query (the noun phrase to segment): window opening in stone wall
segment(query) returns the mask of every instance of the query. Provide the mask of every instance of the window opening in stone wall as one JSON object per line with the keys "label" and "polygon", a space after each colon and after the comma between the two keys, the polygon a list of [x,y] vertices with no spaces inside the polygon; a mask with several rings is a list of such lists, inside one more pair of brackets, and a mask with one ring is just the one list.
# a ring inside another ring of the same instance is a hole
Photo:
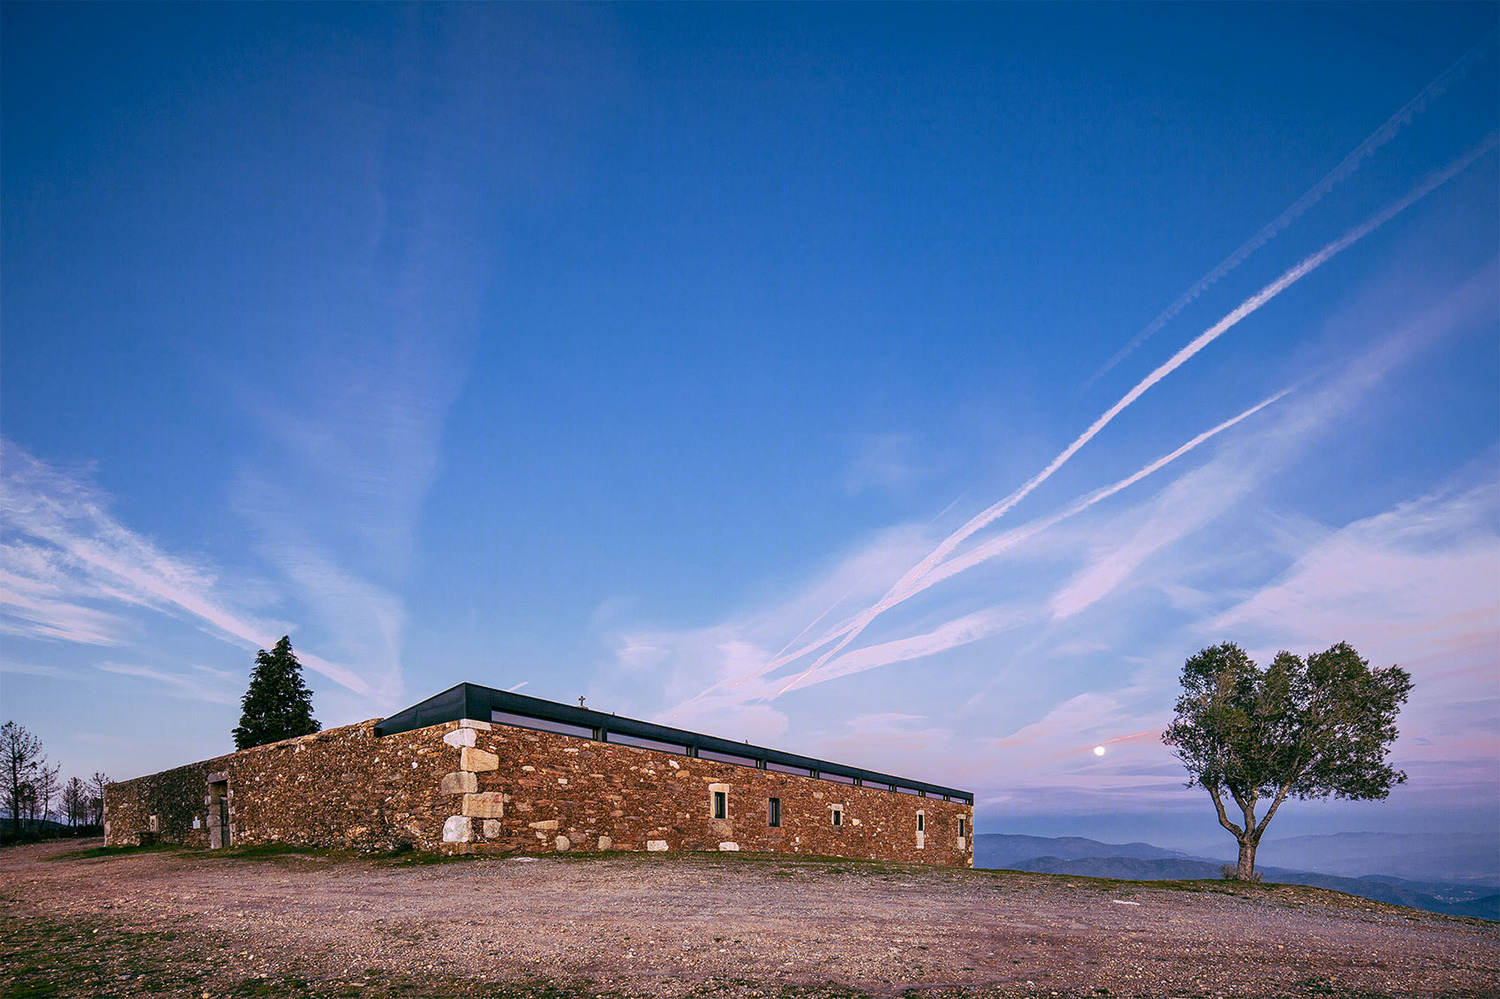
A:
{"label": "window opening in stone wall", "polygon": [[607,742],[680,755],[686,755],[688,749],[685,745],[671,743],[645,738],[611,732],[607,734]]}
{"label": "window opening in stone wall", "polygon": [[781,827],[781,803],[779,798],[775,797],[770,797],[768,804],[768,827]]}
{"label": "window opening in stone wall", "polygon": [[831,821],[833,826],[837,827],[842,825],[843,810],[841,806],[833,806],[831,810]]}
{"label": "window opening in stone wall", "polygon": [[855,779],[845,775],[827,772],[820,772],[820,778],[826,780],[839,783],[851,785],[855,784]]}
{"label": "window opening in stone wall", "polygon": [[595,733],[592,728],[549,719],[540,718],[495,710],[491,710],[491,722],[517,727],[591,739]]}
{"label": "window opening in stone wall", "polygon": [[727,819],[727,793],[722,791],[715,791],[713,794],[713,817],[716,819]]}
{"label": "window opening in stone wall", "polygon": [[965,818],[961,817],[958,820],[958,836],[960,839],[964,838],[966,829],[966,822]]}
{"label": "window opening in stone wall", "polygon": [[917,828],[918,832],[925,832],[925,816],[923,812],[918,812],[917,817]]}

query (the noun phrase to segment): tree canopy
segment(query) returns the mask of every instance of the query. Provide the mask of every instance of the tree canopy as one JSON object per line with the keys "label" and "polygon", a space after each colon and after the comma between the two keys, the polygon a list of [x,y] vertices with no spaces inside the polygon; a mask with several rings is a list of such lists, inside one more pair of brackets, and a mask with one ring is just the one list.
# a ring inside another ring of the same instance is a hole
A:
{"label": "tree canopy", "polygon": [[312,716],[311,691],[305,686],[301,674],[301,666],[294,654],[288,636],[284,636],[270,653],[263,649],[259,651],[246,693],[242,696],[242,718],[233,733],[237,750],[320,731],[322,725]]}
{"label": "tree canopy", "polygon": [[[1233,642],[1206,648],[1186,660],[1180,677],[1183,691],[1176,704],[1176,718],[1162,736],[1190,773],[1189,785],[1201,785],[1211,794],[1220,824],[1237,838],[1240,848],[1236,877],[1254,880],[1254,852],[1267,825],[1286,798],[1382,799],[1407,776],[1388,765],[1386,757],[1397,735],[1395,716],[1411,690],[1410,675],[1396,666],[1374,669],[1346,642],[1305,658],[1282,650],[1264,670]],[[1226,809],[1226,794],[1239,809],[1242,822],[1232,821]],[[1270,800],[1264,816],[1256,820],[1257,804]]]}

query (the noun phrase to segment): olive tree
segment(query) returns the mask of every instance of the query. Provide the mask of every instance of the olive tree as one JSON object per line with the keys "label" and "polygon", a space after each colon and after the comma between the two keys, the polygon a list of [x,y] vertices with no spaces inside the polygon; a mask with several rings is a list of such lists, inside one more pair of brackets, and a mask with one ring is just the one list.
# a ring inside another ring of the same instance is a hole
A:
{"label": "olive tree", "polygon": [[[1255,881],[1255,852],[1267,826],[1286,798],[1382,799],[1407,777],[1385,761],[1396,735],[1395,716],[1411,690],[1410,674],[1396,666],[1375,669],[1345,642],[1305,658],[1282,650],[1264,670],[1233,642],[1206,648],[1186,660],[1180,677],[1183,691],[1176,704],[1176,718],[1162,736],[1191,775],[1187,786],[1202,785],[1212,797],[1219,823],[1237,839],[1239,851],[1235,877]],[[1231,819],[1225,800],[1227,795],[1240,814]],[[1257,808],[1268,801],[1264,814],[1257,819]]]}

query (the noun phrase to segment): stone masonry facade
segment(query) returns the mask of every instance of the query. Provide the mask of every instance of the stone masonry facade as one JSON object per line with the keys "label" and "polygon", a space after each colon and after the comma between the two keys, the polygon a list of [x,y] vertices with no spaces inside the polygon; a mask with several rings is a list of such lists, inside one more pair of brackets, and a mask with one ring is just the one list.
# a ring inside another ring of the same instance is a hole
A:
{"label": "stone masonry facade", "polygon": [[342,849],[514,854],[568,851],[737,851],[834,856],[972,867],[972,806],[966,802],[912,794],[482,721],[462,720],[376,737],[374,720],[329,730],[110,785],[106,798],[106,843],[113,846],[158,841],[207,846],[281,843]]}

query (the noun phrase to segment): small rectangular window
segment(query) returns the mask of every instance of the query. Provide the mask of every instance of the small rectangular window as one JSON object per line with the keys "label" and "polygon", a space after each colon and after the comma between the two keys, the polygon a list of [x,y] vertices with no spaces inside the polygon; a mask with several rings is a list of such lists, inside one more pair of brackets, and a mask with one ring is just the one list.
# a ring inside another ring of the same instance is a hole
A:
{"label": "small rectangular window", "polygon": [[727,792],[715,791],[713,794],[713,817],[716,819],[727,819]]}
{"label": "small rectangular window", "polygon": [[781,803],[779,798],[771,797],[768,803],[768,827],[781,827]]}
{"label": "small rectangular window", "polygon": [[917,815],[917,828],[918,832],[925,832],[925,815],[920,812]]}
{"label": "small rectangular window", "polygon": [[961,838],[965,837],[966,821],[964,818],[960,817],[958,820],[958,837]]}
{"label": "small rectangular window", "polygon": [[842,825],[842,808],[836,807],[833,808],[831,813],[832,817],[832,825],[837,827]]}

